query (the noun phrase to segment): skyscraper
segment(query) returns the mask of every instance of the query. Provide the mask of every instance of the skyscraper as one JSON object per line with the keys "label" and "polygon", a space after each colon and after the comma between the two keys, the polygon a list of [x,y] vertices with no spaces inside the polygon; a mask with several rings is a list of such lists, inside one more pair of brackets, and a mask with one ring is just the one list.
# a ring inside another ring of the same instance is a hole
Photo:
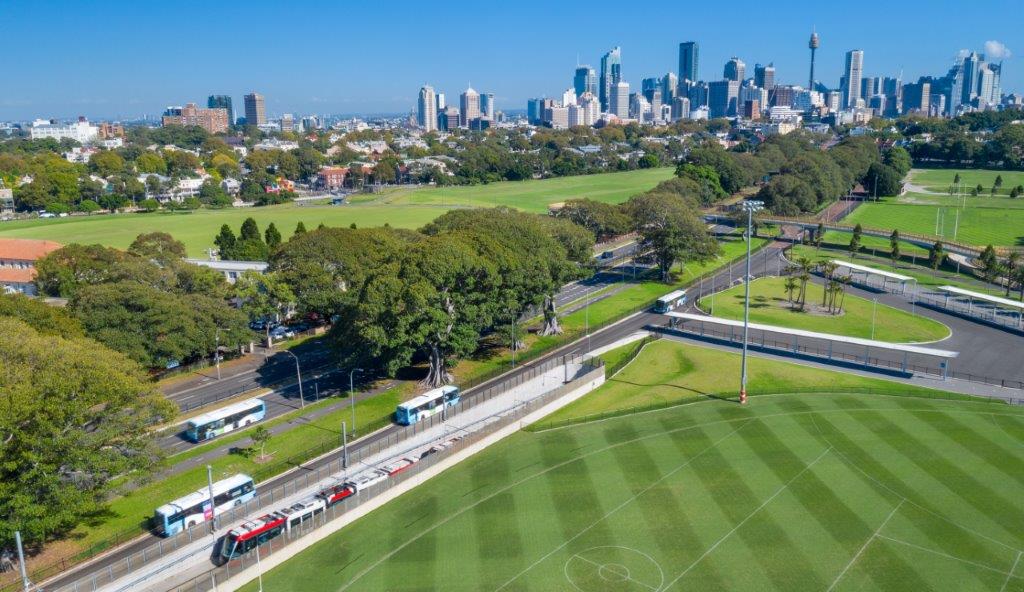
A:
{"label": "skyscraper", "polygon": [[721,80],[708,83],[708,99],[709,117],[713,118],[724,117],[732,117],[737,115],[738,99],[740,84],[737,80]]}
{"label": "skyscraper", "polygon": [[655,77],[643,78],[641,84],[641,94],[650,102],[655,90],[660,90],[661,80]]}
{"label": "skyscraper", "polygon": [[574,88],[577,96],[581,96],[587,92],[597,95],[597,76],[595,70],[588,65],[582,65],[576,67],[574,78]]}
{"label": "skyscraper", "polygon": [[419,127],[428,132],[437,129],[437,99],[433,87],[426,85],[419,90],[418,107],[418,115],[417,119]]}
{"label": "skyscraper", "polygon": [[251,125],[256,126],[266,124],[265,101],[264,96],[254,92],[244,96],[244,102],[247,125]]}
{"label": "skyscraper", "polygon": [[881,80],[877,77],[862,77],[861,84],[861,97],[866,101],[875,95],[880,94],[880,88]]}
{"label": "skyscraper", "polygon": [[770,63],[766,66],[759,64],[755,64],[754,83],[755,85],[766,90],[771,91],[775,85],[775,69],[772,63]]}
{"label": "skyscraper", "polygon": [[811,52],[810,69],[809,81],[808,86],[808,90],[815,90],[815,78],[814,74],[815,64],[815,56],[816,50],[820,45],[820,40],[818,34],[812,30],[812,34],[809,40],[808,46]]}
{"label": "skyscraper", "polygon": [[628,83],[619,81],[612,86],[609,95],[609,106],[608,111],[621,119],[628,118],[629,112],[629,94],[630,86]]}
{"label": "skyscraper", "polygon": [[699,46],[697,42],[693,41],[680,43],[679,48],[679,72],[678,74],[680,82],[688,80],[694,82],[699,81]]}
{"label": "skyscraper", "polygon": [[726,63],[723,72],[723,76],[726,80],[730,80],[742,83],[745,77],[745,63],[737,57],[734,56]]}
{"label": "skyscraper", "polygon": [[480,110],[483,117],[493,120],[495,114],[494,97],[494,93],[482,93],[480,96]]}
{"label": "skyscraper", "polygon": [[228,125],[235,125],[235,120],[231,96],[225,95],[212,95],[208,97],[208,103],[207,107],[211,109],[218,108],[226,109],[228,113]]}
{"label": "skyscraper", "polygon": [[439,91],[436,95],[436,109],[438,114],[441,114],[445,110],[447,106],[445,93]]}
{"label": "skyscraper", "polygon": [[846,53],[844,72],[841,80],[840,89],[842,93],[842,106],[845,108],[853,108],[857,106],[857,102],[861,97],[860,92],[863,67],[863,50],[851,50]]}
{"label": "skyscraper", "polygon": [[[601,104],[602,112],[614,112],[610,107],[610,99],[611,93],[615,85],[621,81],[621,51],[620,47],[615,47],[603,56],[600,63],[599,98]],[[628,108],[628,97],[626,105]]]}
{"label": "skyscraper", "polygon": [[674,99],[678,94],[678,78],[676,74],[669,72],[661,78],[661,90],[663,103],[671,105]]}
{"label": "skyscraper", "polygon": [[469,127],[469,122],[476,118],[480,117],[480,95],[470,86],[460,96],[460,124],[464,127]]}

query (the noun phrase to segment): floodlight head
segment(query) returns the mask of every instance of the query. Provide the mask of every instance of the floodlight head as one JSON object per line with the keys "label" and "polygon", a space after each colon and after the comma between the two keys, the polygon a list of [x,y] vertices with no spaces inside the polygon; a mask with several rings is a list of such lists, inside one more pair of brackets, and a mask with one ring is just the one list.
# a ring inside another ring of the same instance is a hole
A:
{"label": "floodlight head", "polygon": [[760,210],[764,208],[764,202],[755,200],[751,200],[742,202],[742,208],[747,211],[755,212]]}

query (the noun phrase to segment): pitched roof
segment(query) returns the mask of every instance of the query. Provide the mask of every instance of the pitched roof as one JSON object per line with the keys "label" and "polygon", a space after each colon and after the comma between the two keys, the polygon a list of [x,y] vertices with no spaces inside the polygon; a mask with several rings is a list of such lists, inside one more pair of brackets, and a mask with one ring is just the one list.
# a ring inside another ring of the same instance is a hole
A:
{"label": "pitched roof", "polygon": [[0,259],[8,259],[34,261],[44,256],[49,253],[61,248],[63,245],[54,241],[12,238],[0,238]]}

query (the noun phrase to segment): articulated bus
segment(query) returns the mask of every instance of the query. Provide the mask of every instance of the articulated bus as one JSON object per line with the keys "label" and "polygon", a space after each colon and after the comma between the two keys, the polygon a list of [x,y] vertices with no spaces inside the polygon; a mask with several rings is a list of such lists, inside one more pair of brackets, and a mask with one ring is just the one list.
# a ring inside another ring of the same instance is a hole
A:
{"label": "articulated bus", "polygon": [[658,298],[654,308],[655,312],[663,314],[685,305],[687,301],[687,294],[686,290],[677,290]]}
{"label": "articulated bus", "polygon": [[193,442],[201,442],[249,425],[263,419],[266,414],[266,405],[260,398],[254,398],[234,404],[200,415],[188,421],[185,433],[186,437]]}
{"label": "articulated bus", "polygon": [[256,489],[253,479],[244,473],[213,483],[214,505],[210,504],[209,488],[205,487],[156,509],[153,518],[154,528],[162,536],[170,536],[210,519],[215,505],[217,514],[255,498]]}
{"label": "articulated bus", "polygon": [[444,407],[452,407],[460,402],[460,392],[457,386],[447,385],[442,387],[429,391],[397,406],[395,415],[397,423],[404,425],[411,425],[421,420],[441,412]]}

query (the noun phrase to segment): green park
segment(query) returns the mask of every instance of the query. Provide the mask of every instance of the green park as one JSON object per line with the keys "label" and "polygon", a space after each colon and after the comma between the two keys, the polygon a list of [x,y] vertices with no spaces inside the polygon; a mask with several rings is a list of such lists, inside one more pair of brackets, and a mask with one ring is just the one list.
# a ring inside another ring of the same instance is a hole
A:
{"label": "green park", "polygon": [[82,216],[52,219],[0,222],[0,236],[54,240],[63,243],[100,244],[124,249],[141,233],[160,231],[168,233],[186,245],[189,256],[202,257],[213,244],[213,239],[223,224],[238,229],[246,218],[253,217],[261,229],[273,222],[286,239],[300,221],[310,230],[320,225],[370,227],[388,225],[398,228],[419,228],[451,208],[507,206],[533,212],[545,212],[548,204],[579,198],[585,198],[612,203],[619,203],[672,177],[673,168],[658,168],[633,171],[538,180],[493,183],[468,187],[421,188],[413,190],[402,188],[384,192],[379,196],[361,196],[355,203],[344,205],[300,202],[253,208],[202,209],[189,212],[161,212]]}

